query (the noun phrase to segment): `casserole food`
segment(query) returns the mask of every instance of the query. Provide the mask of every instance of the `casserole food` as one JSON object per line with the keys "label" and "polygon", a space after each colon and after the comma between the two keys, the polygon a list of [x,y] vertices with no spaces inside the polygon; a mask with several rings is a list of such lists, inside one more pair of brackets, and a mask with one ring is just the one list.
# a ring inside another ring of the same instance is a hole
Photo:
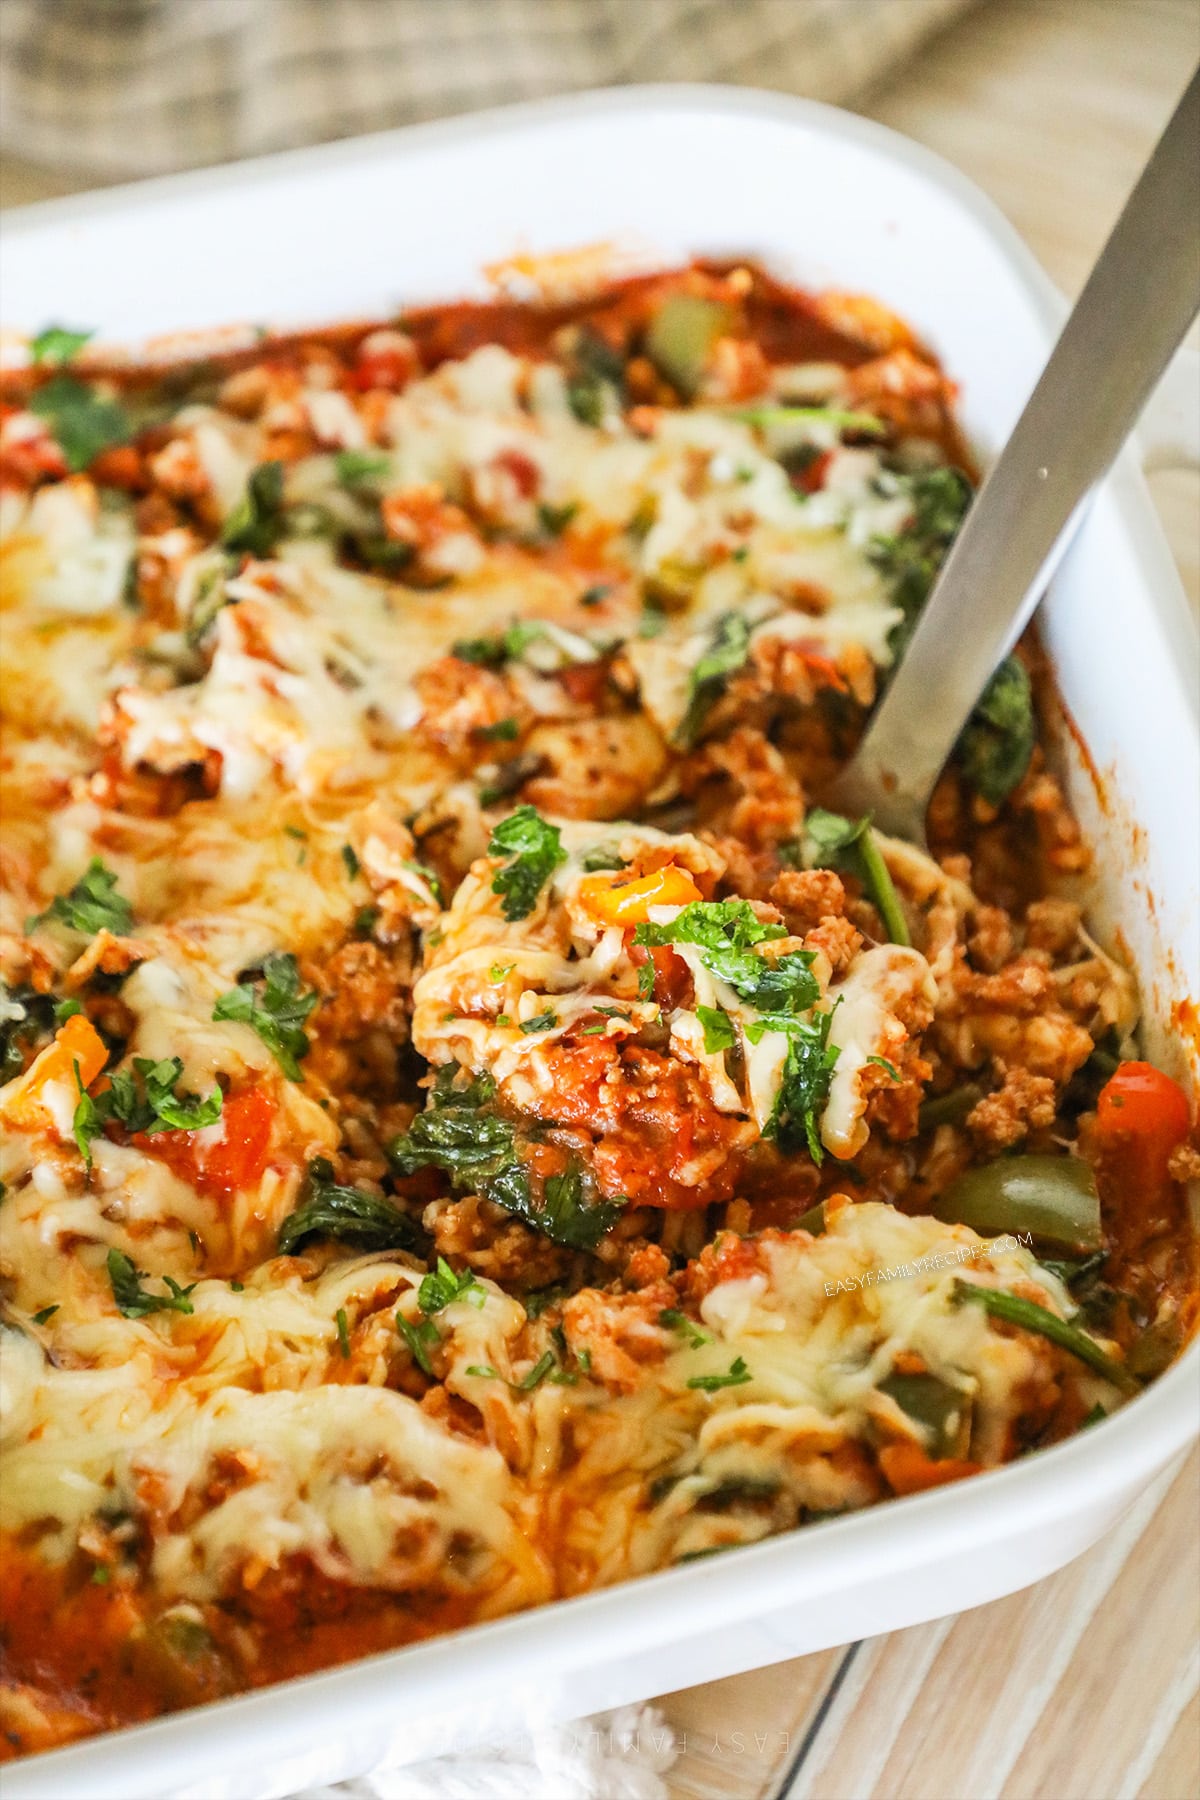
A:
{"label": "casserole food", "polygon": [[[538,844],[534,844],[533,849],[525,842],[514,842],[510,832],[508,840],[498,842],[497,847],[497,859],[493,865],[488,867],[494,882],[498,882],[507,869],[511,869],[516,864],[520,864],[520,860],[528,855],[534,854],[538,853]],[[263,970],[263,983],[255,988],[254,983],[240,983],[236,986],[250,986],[251,994],[245,995],[235,1003],[227,1003],[226,1011],[230,1010],[230,1004],[236,1004],[236,1006],[241,1006],[242,1013],[253,1012],[256,1005],[261,1011],[268,1000],[268,992],[270,992],[270,976],[272,976],[272,970]],[[302,999],[294,992],[284,992],[285,988],[290,988],[291,984],[291,979],[290,974],[281,968],[275,968],[275,990],[277,990],[277,994],[282,994],[282,999],[293,1003],[302,1004]],[[537,1021],[543,1017],[543,1012],[538,1012],[538,1010],[530,1010],[526,1003],[529,1001],[529,992],[522,992],[516,999],[516,1008],[518,1008],[518,1026],[516,1026],[516,1031],[520,1031],[520,1022],[532,1022]],[[657,931],[662,931],[676,922],[670,918],[665,918],[652,916],[644,920],[640,920],[641,925],[648,925]],[[601,916],[603,916],[603,906],[609,904],[612,897],[612,887],[601,887],[601,889],[592,889],[596,898],[597,907],[601,907]],[[504,932],[504,925],[491,917],[491,922],[486,922],[486,934],[484,934],[484,943],[493,940],[497,937],[498,932]],[[729,1366],[729,1370],[714,1370],[706,1373],[712,1381],[722,1381],[727,1377],[732,1377],[736,1371],[736,1359],[731,1360]],[[402,1163],[412,1163],[416,1151],[412,1142],[412,1134],[408,1134],[407,1147],[403,1148],[399,1154],[399,1160]],[[458,1044],[450,1044],[450,1051],[453,1051],[449,1058],[455,1062],[468,1062],[470,1059],[470,1045],[465,1055],[461,1055]],[[424,1040],[428,1046],[428,1051],[434,1060],[447,1060],[435,1050],[434,1045],[437,1040],[435,1036],[435,1031],[430,1031],[430,1035]],[[452,912],[452,944],[455,932],[462,924],[462,929],[466,929],[470,930],[474,923],[480,923],[467,917],[466,920],[456,920]],[[689,874],[689,878],[693,878],[693,887],[695,878],[711,877],[712,873],[712,868],[702,868],[702,866],[696,866]],[[477,1069],[471,1069],[471,1073],[478,1075],[481,1073],[485,1073],[495,1080],[504,1080],[504,1076],[499,1073],[493,1073],[493,1069],[490,1067],[484,1071],[477,1071]],[[666,868],[680,869],[680,864],[682,864],[682,857],[677,857],[674,854]],[[692,846],[678,846],[678,844],[673,844],[673,850],[683,850],[694,859],[695,854]],[[465,897],[460,895],[455,905],[458,905],[462,912],[462,907],[467,907],[470,912],[470,906],[468,902],[470,895]],[[500,901],[507,902],[513,881],[507,888],[503,886],[500,890]],[[580,875],[585,875],[592,880],[596,880],[597,875],[601,875],[602,871],[579,871]],[[757,946],[750,942],[750,945],[734,945],[734,949],[738,949],[749,950],[753,953]],[[409,1321],[411,1330],[419,1330],[422,1322],[415,1318]],[[702,680],[712,680],[712,675],[705,675],[705,677],[699,677],[695,680],[693,685],[697,688],[702,684]],[[492,724],[501,724],[507,719],[507,712],[504,718],[497,718],[494,723],[492,719],[486,722],[486,729]],[[250,772],[248,772],[248,783],[254,786],[255,776],[255,772],[254,767],[250,767]],[[581,1030],[592,1030],[592,1013],[588,1013],[588,1024],[581,1026]],[[430,1023],[433,1027],[442,1022],[440,1013],[435,1013],[434,1018]],[[239,596],[239,605],[245,605],[246,601],[252,602],[252,596]],[[667,945],[656,945],[652,942],[645,946],[649,949],[656,949],[660,947],[667,950]],[[302,1024],[294,1021],[289,1021],[294,1030],[302,1030]],[[609,1026],[604,1026],[603,1031],[605,1037],[612,1035],[612,1028]],[[142,709],[142,720],[135,720],[135,725],[140,724],[144,724],[144,718],[146,718],[146,709]],[[558,851],[561,843],[561,838],[559,844],[549,844],[549,851]],[[533,832],[533,824],[529,821],[525,821],[525,828],[527,828],[527,832]],[[587,856],[588,844],[581,844],[578,848]],[[702,1051],[696,1051],[696,1055],[709,1055],[709,1049],[703,1047]],[[855,1125],[856,1121],[853,1115],[853,1105],[851,1105],[851,1122],[851,1130]],[[680,893],[684,894],[685,901],[692,897],[687,894],[687,889],[680,889]],[[697,978],[701,971],[697,968],[693,968],[693,979]],[[274,1006],[273,1013],[278,1016],[281,1011],[281,1006]],[[756,1010],[760,1018],[763,1014],[763,1009],[760,1005]],[[437,975],[437,968],[430,968],[428,974]],[[710,653],[716,653],[719,647],[714,644]],[[766,1041],[766,1034],[759,1038],[759,1044]],[[702,1019],[701,1013],[692,1013],[696,1019]],[[511,925],[516,922],[515,918],[510,918],[506,921]],[[432,1001],[437,1005],[437,993],[432,996]],[[789,1033],[776,1033],[785,1039]],[[710,966],[707,971],[710,977],[714,972]],[[691,1012],[691,1008],[679,1008],[684,1012]],[[194,761],[194,757],[189,750],[189,761]],[[693,904],[707,904],[704,899],[699,902],[693,902]],[[901,1038],[897,1044],[903,1043],[903,1031],[901,1031]],[[847,1046],[842,1046],[842,1053],[846,1054]],[[662,861],[658,866],[658,874],[662,869]],[[743,1384],[738,1376],[738,1380],[733,1384]],[[885,1062],[891,1062],[891,1058],[884,1057]],[[545,843],[542,847],[542,854],[545,855]],[[740,985],[748,985],[744,978]],[[548,1026],[544,1030],[557,1030]],[[728,669],[717,673],[729,673]],[[237,721],[237,715],[234,715],[234,725]],[[674,837],[678,837],[678,833],[670,833]],[[354,851],[354,857],[358,857],[358,851]],[[497,911],[497,907],[493,906],[493,914]],[[522,976],[524,976],[524,965],[522,965]],[[485,1364],[474,1364],[478,1368]],[[720,1000],[721,995],[716,993],[716,997]],[[651,871],[646,871],[646,873],[655,873],[652,868]],[[351,873],[348,865],[347,867],[347,873]],[[162,724],[162,715],[160,715],[160,724]],[[617,846],[617,850],[621,850],[622,846]],[[847,970],[847,979],[849,979],[849,970]],[[621,995],[622,999],[626,999],[626,995]],[[716,1008],[711,1008],[712,1012],[716,1012]],[[401,1171],[407,1173],[407,1167]],[[482,1377],[482,1379],[491,1379],[491,1377]],[[681,1310],[679,1309],[661,1309],[664,1310]],[[487,887],[490,894],[491,892],[491,887]],[[254,520],[250,520],[250,524],[254,524]],[[730,1009],[728,1005],[726,1009],[728,1013]],[[460,1086],[458,1090],[460,1094],[462,1090]],[[678,729],[675,724],[672,729]],[[700,958],[700,963],[703,963],[703,958]],[[749,1024],[754,1024],[754,1018]],[[703,1388],[700,1388],[700,1393],[703,1393]],[[765,923],[772,923],[769,919]],[[876,1051],[869,1051],[869,1053],[876,1053]],[[775,1098],[777,1098],[777,1091],[775,1091]],[[693,661],[693,674],[695,665]],[[244,1022],[246,1021],[237,1021],[235,1014],[236,1022]],[[504,912],[504,907],[499,910]],[[153,713],[153,707],[151,707],[151,713]],[[873,952],[867,952],[867,954],[873,954]],[[597,1017],[603,1017],[603,1015],[597,1015]],[[903,1021],[899,1022],[903,1027]],[[864,1051],[864,1055],[867,1055],[867,1051]],[[891,1081],[891,1075],[887,1076]],[[617,810],[622,810],[622,808],[617,808]],[[232,992],[232,990],[227,990],[227,992]],[[629,998],[631,1004],[631,994]],[[882,1071],[882,1073],[887,1073],[887,1071]],[[561,1172],[556,1172],[556,1174],[561,1174]],[[157,1296],[157,1298],[162,1298],[162,1296]],[[853,963],[853,957],[850,962]],[[834,1077],[837,1078],[837,1072]],[[771,1104],[774,1105],[774,1099]]]}

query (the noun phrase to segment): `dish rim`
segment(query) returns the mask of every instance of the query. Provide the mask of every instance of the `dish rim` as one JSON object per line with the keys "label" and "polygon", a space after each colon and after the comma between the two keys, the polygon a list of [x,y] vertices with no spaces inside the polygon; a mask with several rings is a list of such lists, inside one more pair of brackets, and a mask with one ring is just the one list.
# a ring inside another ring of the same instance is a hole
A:
{"label": "dish rim", "polygon": [[[739,1555],[640,1575],[608,1587],[219,1700],[17,1759],[5,1766],[7,1800],[60,1800],[75,1775],[90,1774],[80,1791],[114,1794],[125,1762],[186,1756],[214,1726],[257,1733],[259,1760],[293,1753],[288,1721],[297,1703],[314,1709],[337,1705],[360,1717],[386,1707],[389,1692],[420,1668],[441,1691],[448,1667],[485,1669],[519,1648],[523,1675],[596,1661],[615,1645],[632,1593],[642,1600],[637,1649],[665,1647],[692,1632],[710,1632],[747,1616],[747,1595],[773,1593],[775,1607],[832,1592],[854,1580],[878,1579],[987,1545],[1002,1510],[1006,1536],[1052,1524],[1095,1500],[1115,1466],[1150,1475],[1184,1450],[1198,1428],[1194,1418],[1200,1398],[1199,1338],[1154,1384],[1099,1426],[973,1480],[899,1499],[741,1547]],[[481,146],[494,136],[593,114],[619,120],[633,114],[701,112],[815,126],[828,135],[880,151],[946,194],[984,227],[1023,286],[1049,341],[1062,319],[1065,302],[1013,225],[972,180],[938,154],[883,125],[824,102],[750,88],[695,82],[591,90],[400,127],[356,137],[40,202],[5,215],[9,243],[176,198],[295,180],[311,169],[329,170],[462,142]],[[1174,648],[1184,650],[1188,613],[1173,562],[1138,511],[1136,464],[1127,449],[1106,483],[1136,550],[1157,557],[1153,594],[1158,625]]]}

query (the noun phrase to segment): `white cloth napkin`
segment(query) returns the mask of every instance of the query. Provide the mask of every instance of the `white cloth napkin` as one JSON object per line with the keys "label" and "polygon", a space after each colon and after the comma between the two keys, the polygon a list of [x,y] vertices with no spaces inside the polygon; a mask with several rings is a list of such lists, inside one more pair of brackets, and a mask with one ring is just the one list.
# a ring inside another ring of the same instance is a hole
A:
{"label": "white cloth napkin", "polygon": [[342,1784],[306,1790],[296,1800],[668,1800],[663,1776],[679,1755],[671,1729],[653,1706],[633,1706],[566,1725],[537,1728],[501,1744],[486,1744],[473,1751],[392,1769],[381,1769]]}

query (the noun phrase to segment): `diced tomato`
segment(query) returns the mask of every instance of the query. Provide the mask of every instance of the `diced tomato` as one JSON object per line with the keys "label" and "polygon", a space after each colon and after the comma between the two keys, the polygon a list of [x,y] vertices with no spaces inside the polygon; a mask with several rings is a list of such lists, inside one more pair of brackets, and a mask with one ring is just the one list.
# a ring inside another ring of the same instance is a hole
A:
{"label": "diced tomato", "polygon": [[1121,1246],[1127,1250],[1168,1225],[1171,1214],[1178,1208],[1178,1196],[1168,1166],[1173,1151],[1186,1140],[1190,1126],[1190,1107],[1182,1087],[1161,1071],[1146,1062],[1124,1062],[1103,1088],[1098,1099],[1096,1126],[1101,1192],[1107,1219]]}
{"label": "diced tomato", "polygon": [[596,659],[591,661],[565,665],[557,674],[558,682],[571,700],[580,705],[592,708],[598,707],[603,697],[609,678],[609,665],[604,659]]}
{"label": "diced tomato", "polygon": [[262,1088],[251,1088],[225,1097],[221,1116],[222,1136],[214,1142],[206,1141],[213,1127],[204,1132],[182,1131],[136,1135],[133,1140],[138,1147],[162,1158],[180,1177],[204,1192],[226,1197],[237,1190],[254,1184],[261,1177],[267,1161],[276,1106]]}
{"label": "diced tomato", "polygon": [[580,902],[594,917],[608,924],[634,925],[647,921],[653,906],[682,906],[702,900],[701,892],[688,872],[671,863],[642,877],[631,880],[619,876],[597,875],[581,881],[578,891]]}
{"label": "diced tomato", "polygon": [[89,476],[98,484],[130,492],[146,492],[151,484],[149,474],[137,449],[130,445],[110,447],[100,452],[89,467]]}
{"label": "diced tomato", "polygon": [[827,450],[812,458],[803,468],[792,475],[791,480],[793,486],[808,494],[816,493],[823,487],[834,452]]}
{"label": "diced tomato", "polygon": [[692,978],[686,962],[669,946],[646,947],[635,945],[630,948],[629,955],[635,966],[641,966],[648,960],[652,961],[655,971],[653,998],[665,1012],[670,1012],[687,1003],[692,991]]}

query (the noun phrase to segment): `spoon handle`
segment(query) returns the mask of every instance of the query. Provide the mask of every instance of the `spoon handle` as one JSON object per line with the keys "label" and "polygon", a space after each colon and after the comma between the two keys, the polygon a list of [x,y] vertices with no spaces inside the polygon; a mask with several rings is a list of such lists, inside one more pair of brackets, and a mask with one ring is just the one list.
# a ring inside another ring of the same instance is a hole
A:
{"label": "spoon handle", "polygon": [[882,829],[923,841],[924,815],[933,786],[990,675],[1018,638],[1068,544],[1090,491],[1109,468],[1200,305],[1200,238],[1197,205],[1200,165],[1200,74],[1197,70],[1129,199],[1064,328],[1021,417],[965,520],[896,673],[852,761],[838,782],[837,801],[855,810],[871,810]]}

